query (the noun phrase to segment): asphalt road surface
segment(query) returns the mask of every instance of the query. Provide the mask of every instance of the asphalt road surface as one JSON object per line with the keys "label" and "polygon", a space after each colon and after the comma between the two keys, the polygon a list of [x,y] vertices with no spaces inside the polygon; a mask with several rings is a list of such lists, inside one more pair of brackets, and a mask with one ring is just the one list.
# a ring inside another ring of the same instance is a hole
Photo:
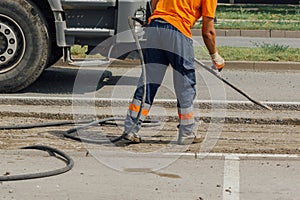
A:
{"label": "asphalt road surface", "polygon": [[[143,163],[162,162],[173,157],[174,162],[160,170],[154,171],[148,168],[130,167],[117,170],[102,163],[94,157],[86,157],[84,152],[80,153],[67,152],[73,157],[75,164],[74,169],[67,173],[62,175],[48,178],[24,181],[12,182],[5,182],[1,183],[0,192],[0,199],[45,200],[53,199],[58,200],[78,200],[82,199],[91,200],[99,199],[150,200],[156,199],[173,200],[219,200],[217,199],[229,200],[248,199],[246,200],[269,199],[298,199],[299,195],[300,174],[299,169],[300,165],[299,158],[295,158],[291,156],[280,156],[276,159],[276,155],[248,157],[244,155],[216,155],[212,154],[202,159],[195,159],[193,154],[174,159],[174,155],[165,155],[149,157],[138,155],[133,155],[137,158],[127,157],[124,154],[118,155],[124,159],[121,159],[120,164],[143,162]],[[0,150],[1,158],[1,170],[5,169],[8,172],[25,172],[37,170],[40,171],[58,167],[63,165],[53,158],[48,158],[46,153],[26,152],[16,152]]]}
{"label": "asphalt road surface", "polygon": [[[32,85],[26,89],[16,94],[5,94],[5,96],[41,96],[72,97],[73,93],[83,96],[89,97],[94,96],[98,98],[114,98],[131,99],[141,72],[140,66],[136,65],[128,67],[120,67],[112,65],[108,67],[93,68],[83,67],[79,68],[75,67],[63,67],[57,66],[47,69],[41,77]],[[299,102],[298,88],[300,87],[299,70],[291,71],[282,69],[277,71],[267,70],[256,71],[252,70],[228,70],[224,69],[222,73],[222,77],[246,92],[251,96],[259,101],[280,102]],[[197,99],[202,100],[246,101],[245,98],[215,78],[203,69],[198,68],[197,73]],[[169,69],[163,83],[156,98],[159,99],[175,99],[172,78],[172,73]],[[104,73],[108,73],[112,75],[110,79],[103,82],[100,78]]]}
{"label": "asphalt road surface", "polygon": [[[175,144],[177,131],[176,122],[168,121],[157,127],[143,128],[141,132],[144,142],[140,144],[124,145],[114,145],[106,142],[108,138],[119,136],[122,132],[122,126],[98,126],[80,133],[80,136],[105,139],[103,144],[94,144],[82,143],[64,138],[62,133],[73,126],[41,128],[18,130],[0,130],[0,175],[13,175],[47,171],[63,167],[63,163],[44,152],[18,150],[19,147],[34,145],[47,145],[64,151],[74,159],[75,165],[72,170],[62,175],[40,179],[0,183],[0,199],[45,200],[51,199],[60,200],[70,199],[74,200],[115,199],[142,199],[190,200],[211,199],[235,200],[244,199],[250,200],[265,199],[295,199],[299,198],[300,162],[299,156],[300,132],[299,125],[286,124],[242,123],[203,123],[197,122],[197,132],[205,135],[206,140],[199,144],[194,144],[187,146],[180,146]],[[28,113],[20,111],[13,117],[1,112],[0,118],[3,125],[30,124],[60,120],[39,118],[39,113],[34,117],[25,117],[35,110],[28,108]],[[57,107],[52,106],[36,106],[40,111],[49,112]],[[66,106],[61,106],[53,116],[59,116],[60,111],[64,110]]]}
{"label": "asphalt road surface", "polygon": [[[175,144],[177,131],[175,118],[170,117],[159,127],[143,129],[141,133],[145,142],[137,145],[100,145],[80,143],[63,137],[62,132],[74,126],[41,128],[22,130],[0,130],[0,176],[44,171],[61,167],[63,163],[42,152],[22,151],[17,148],[24,146],[38,144],[48,145],[66,151],[75,160],[75,167],[69,172],[58,176],[33,180],[0,183],[0,199],[45,200],[51,199],[60,200],[129,199],[155,199],[210,200],[221,199],[225,200],[290,199],[298,199],[300,182],[299,135],[299,110],[277,110],[273,113],[262,110],[240,110],[231,107],[227,115],[233,118],[240,115],[246,120],[242,123],[206,122],[197,122],[199,133],[204,134],[204,142],[182,147]],[[56,98],[91,97],[130,100],[140,73],[140,67],[124,66],[120,67],[82,68],[56,66],[47,70],[38,81],[24,91],[14,94],[3,94],[1,98],[0,115],[1,125],[11,125],[58,121],[62,119],[68,119],[73,116],[64,114],[68,112],[72,114],[72,106],[47,104],[29,105],[11,104],[4,99],[23,99],[30,98],[36,100],[47,99],[51,101]],[[300,85],[299,71],[284,71],[224,70],[222,76],[241,88],[257,99],[262,101],[299,104],[299,94],[298,89]],[[200,70],[198,74],[197,100],[246,101],[243,97]],[[83,133],[92,136],[104,134],[105,138],[119,136],[122,131],[122,126],[93,127],[95,128]],[[170,72],[169,71],[156,99],[167,101],[175,100]],[[295,120],[280,123],[281,117],[289,118],[291,113]],[[272,118],[273,122],[259,121],[264,115]],[[105,116],[109,112],[102,106],[97,110]],[[108,79],[99,79],[105,72],[113,75]],[[161,115],[161,109],[157,109],[153,114]],[[247,119],[250,114],[258,121]],[[170,108],[172,113],[176,116],[176,111]]]}

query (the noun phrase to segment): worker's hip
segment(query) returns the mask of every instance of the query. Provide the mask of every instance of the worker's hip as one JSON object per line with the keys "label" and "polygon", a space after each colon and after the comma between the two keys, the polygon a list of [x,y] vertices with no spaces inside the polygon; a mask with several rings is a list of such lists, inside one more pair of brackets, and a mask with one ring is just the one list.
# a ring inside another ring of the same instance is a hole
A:
{"label": "worker's hip", "polygon": [[[194,55],[193,40],[187,37],[183,34],[175,27],[167,22],[163,21],[160,19],[156,19],[152,21],[148,27],[147,26],[146,35],[147,39],[146,48],[151,49],[151,55],[148,54],[148,58],[150,58],[150,61],[156,61],[161,64],[167,64],[165,65],[171,64],[177,69],[181,66],[188,70],[191,69],[195,69],[194,62]],[[178,63],[171,63],[175,61]],[[155,60],[155,57],[159,58]],[[160,56],[156,55],[160,54]]]}

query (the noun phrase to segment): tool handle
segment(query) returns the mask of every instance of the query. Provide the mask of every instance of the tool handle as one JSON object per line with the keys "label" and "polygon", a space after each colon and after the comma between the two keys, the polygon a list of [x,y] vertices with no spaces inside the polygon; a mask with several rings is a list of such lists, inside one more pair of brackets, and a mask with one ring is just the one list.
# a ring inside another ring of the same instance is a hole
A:
{"label": "tool handle", "polygon": [[249,96],[247,93],[238,88],[234,85],[229,82],[221,77],[218,73],[203,63],[197,59],[195,57],[195,63],[199,65],[208,71],[220,80],[238,92],[252,102],[266,109],[271,110],[272,110],[272,108],[266,105],[265,105]]}

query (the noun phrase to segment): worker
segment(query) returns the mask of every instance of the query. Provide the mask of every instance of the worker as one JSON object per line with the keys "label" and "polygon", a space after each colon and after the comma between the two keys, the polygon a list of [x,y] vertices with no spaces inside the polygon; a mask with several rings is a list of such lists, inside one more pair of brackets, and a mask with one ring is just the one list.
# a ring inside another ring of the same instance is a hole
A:
{"label": "worker", "polygon": [[152,11],[153,11],[149,19],[146,34],[147,42],[143,50],[146,72],[146,97],[139,120],[133,130],[132,127],[136,122],[144,92],[143,82],[141,77],[126,116],[123,137],[133,143],[139,143],[143,141],[137,132],[141,129],[141,124],[148,114],[157,91],[160,86],[165,74],[168,65],[171,65],[173,69],[173,79],[175,91],[177,99],[178,117],[179,123],[178,128],[179,130],[178,135],[177,144],[184,145],[201,142],[201,137],[194,133],[195,123],[193,113],[193,103],[196,93],[196,81],[195,72],[193,43],[191,29],[197,20],[202,16],[202,37],[216,69],[221,71],[225,64],[224,59],[219,55],[216,45],[216,33],[214,27],[214,21],[217,4],[217,0],[151,0]]}

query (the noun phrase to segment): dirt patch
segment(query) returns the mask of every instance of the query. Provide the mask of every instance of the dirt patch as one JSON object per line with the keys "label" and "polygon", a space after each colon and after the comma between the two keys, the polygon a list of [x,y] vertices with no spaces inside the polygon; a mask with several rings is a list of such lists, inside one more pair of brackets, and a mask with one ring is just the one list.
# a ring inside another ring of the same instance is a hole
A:
{"label": "dirt patch", "polygon": [[[123,129],[121,123],[117,126],[112,125],[100,126],[94,127],[81,132],[80,136],[104,142],[100,144],[86,144],[66,138],[63,135],[66,130],[74,127],[74,125],[61,126],[55,127],[40,128],[16,130],[0,130],[0,149],[14,149],[31,145],[46,145],[64,150],[87,151],[88,148],[106,149],[115,150],[121,149],[129,151],[140,152],[171,151],[201,152],[206,145],[210,152],[231,153],[268,153],[291,154],[300,154],[300,125],[284,125],[268,124],[264,125],[252,124],[215,124],[203,123],[198,127],[196,133],[201,134],[204,139],[203,143],[190,145],[179,149],[176,143],[177,135],[176,122],[166,122],[157,127],[143,128],[140,133],[143,139],[143,143],[139,144],[132,144],[116,145],[109,143],[110,139],[115,138],[121,134]],[[9,117],[1,117],[1,126],[10,125],[27,124],[49,122],[55,122],[52,120],[33,118]]]}

